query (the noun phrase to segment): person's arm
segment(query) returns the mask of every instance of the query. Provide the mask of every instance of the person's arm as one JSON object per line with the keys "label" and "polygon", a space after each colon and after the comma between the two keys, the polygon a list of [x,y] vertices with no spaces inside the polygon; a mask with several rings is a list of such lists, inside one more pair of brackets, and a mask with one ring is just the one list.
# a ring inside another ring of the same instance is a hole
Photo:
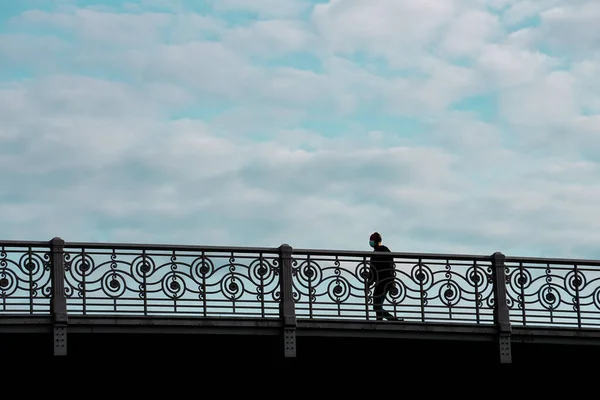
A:
{"label": "person's arm", "polygon": [[[395,261],[393,256],[392,255],[388,255],[387,257],[389,265],[390,270],[393,271],[395,270]],[[390,249],[386,247],[385,250],[386,252],[391,253],[391,251]]]}

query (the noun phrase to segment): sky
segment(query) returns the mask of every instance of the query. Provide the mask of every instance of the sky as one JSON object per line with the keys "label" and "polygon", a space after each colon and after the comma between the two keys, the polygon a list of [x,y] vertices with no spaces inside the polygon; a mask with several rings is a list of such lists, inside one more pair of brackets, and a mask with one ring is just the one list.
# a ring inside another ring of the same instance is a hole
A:
{"label": "sky", "polygon": [[600,258],[600,31],[594,26],[600,18],[600,2],[592,0],[148,0],[131,1],[84,0],[2,0],[0,10],[0,240],[48,240],[58,235],[67,241],[131,242],[276,247],[285,242],[296,248],[368,250],[368,237],[377,230],[392,251],[491,254],[496,251],[515,256]]}

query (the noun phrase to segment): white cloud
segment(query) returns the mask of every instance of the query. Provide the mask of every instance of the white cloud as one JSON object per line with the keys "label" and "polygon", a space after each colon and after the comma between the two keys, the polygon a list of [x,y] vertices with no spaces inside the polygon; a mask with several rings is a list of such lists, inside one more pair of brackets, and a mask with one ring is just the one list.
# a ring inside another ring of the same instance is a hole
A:
{"label": "white cloud", "polygon": [[[286,242],[298,247],[365,248],[367,234],[378,229],[393,250],[491,253],[498,250],[513,254],[562,256],[598,254],[600,189],[596,182],[600,169],[595,151],[600,149],[600,91],[598,45],[594,31],[578,32],[573,28],[593,24],[594,3],[555,1],[378,1],[334,0],[309,8],[306,3],[280,0],[263,2],[218,1],[212,5],[220,13],[239,11],[255,13],[261,20],[236,27],[222,16],[201,15],[172,2],[174,13],[158,12],[169,5],[154,3],[152,12],[130,7],[131,13],[72,8],[54,12],[30,11],[13,18],[0,42],[0,55],[30,76],[10,75],[0,87],[0,214],[6,239],[46,239],[60,234],[67,240],[141,241],[274,246]],[[304,53],[317,60],[315,70],[290,66]],[[472,104],[471,110],[456,111],[451,108],[457,103]],[[476,96],[493,95],[493,101],[478,105]],[[540,26],[518,26],[536,15]],[[557,28],[578,45],[572,46],[558,36]],[[45,35],[33,36],[23,32],[42,28]],[[45,33],[60,28],[60,35]],[[298,17],[310,12],[309,20]]]}
{"label": "white cloud", "polygon": [[505,23],[512,25],[522,23],[531,18],[534,18],[544,11],[564,1],[562,0],[516,0],[505,2],[508,7],[503,9],[503,19]]}
{"label": "white cloud", "polygon": [[137,13],[122,13],[106,10],[98,10],[83,8],[76,8],[72,11],[50,12],[35,10],[27,11],[9,21],[9,26],[24,28],[51,28],[75,35],[74,39],[90,45],[109,44],[117,44],[121,46],[138,46],[142,44],[153,45],[163,42],[164,35],[167,31],[171,39],[177,41],[184,41],[196,39],[201,35],[220,33],[226,27],[226,23],[214,17],[191,13],[182,13],[172,14],[161,12],[146,11]]}
{"label": "white cloud", "polygon": [[251,1],[241,0],[211,0],[213,7],[217,12],[238,11],[251,12],[257,14],[259,18],[277,18],[294,17],[308,9],[309,5],[308,1],[302,0],[255,0]]}
{"label": "white cloud", "polygon": [[481,10],[468,11],[452,20],[441,41],[443,50],[452,56],[472,56],[479,53],[488,42],[498,39],[503,31],[497,16]]}
{"label": "white cloud", "polygon": [[[55,37],[42,37],[24,34],[7,34],[5,35],[0,35],[0,52],[3,56],[2,58],[3,68],[9,68],[13,63],[17,65],[30,64],[41,57],[47,58],[44,68],[57,67],[57,61],[54,57],[66,51],[70,46],[64,41]],[[36,67],[34,63],[33,67]]]}
{"label": "white cloud", "polygon": [[[478,192],[479,183],[459,175],[456,158],[443,150],[421,147],[384,149],[363,143],[336,145],[342,138],[314,144],[317,152],[304,152],[287,143],[240,143],[212,135],[209,126],[195,121],[177,121],[165,124],[151,117],[146,121],[140,118],[121,128],[122,117],[111,122],[101,108],[94,108],[88,117],[76,124],[63,126],[52,138],[36,137],[26,154],[39,156],[35,164],[40,168],[16,168],[27,160],[3,165],[4,178],[12,177],[31,184],[31,191],[50,176],[64,178],[55,190],[47,190],[43,201],[24,203],[31,211],[40,236],[56,235],[57,226],[50,222],[66,203],[75,222],[63,224],[60,234],[66,237],[99,238],[83,221],[107,221],[112,230],[145,226],[152,232],[143,234],[149,239],[160,241],[178,240],[214,243],[213,230],[226,226],[250,224],[254,227],[229,230],[227,241],[234,243],[273,244],[291,236],[299,246],[318,246],[324,239],[333,246],[348,247],[348,236],[361,238],[367,228],[379,226],[390,242],[404,243],[434,251],[435,246],[448,249],[450,245],[435,241],[428,243],[418,238],[423,230],[434,231],[442,226],[489,237],[485,245],[494,247],[496,239],[509,244],[512,236],[492,227],[492,222],[500,218],[506,223],[516,224],[529,211],[536,214],[545,208],[559,208],[591,231],[597,227],[579,214],[579,210],[594,211],[594,187],[571,185],[571,196],[577,196],[580,206],[572,210],[568,201],[557,201],[523,209],[520,205],[540,201],[546,192],[539,192],[528,200],[541,186],[526,189],[529,182],[514,176],[502,190],[492,182],[492,192]],[[69,82],[62,79],[73,108],[56,109],[35,118],[51,126],[76,112],[75,105],[89,102],[86,91],[68,90]],[[114,102],[112,115],[132,101],[131,95],[109,83],[95,82],[96,97],[110,99]],[[27,102],[20,104],[23,111],[40,110],[44,101],[54,103],[56,97],[46,99],[26,95]],[[32,82],[25,90],[34,95],[47,83]],[[155,107],[153,97],[138,101],[144,110]],[[521,238],[539,228],[532,225],[516,237]],[[501,200],[493,209],[482,207],[482,203]],[[563,170],[548,170],[545,176],[567,173]],[[410,237],[414,230],[416,237],[405,242],[403,236]],[[587,164],[587,172],[595,171],[593,164]],[[154,119],[153,135],[147,132]],[[519,167],[527,167],[528,161],[522,160]],[[24,232],[21,224],[14,234]],[[560,221],[573,225],[564,216]],[[175,229],[175,224],[184,224],[182,228]],[[99,126],[100,118],[108,122]],[[554,196],[561,195],[557,186]],[[22,130],[20,137],[29,134]]]}
{"label": "white cloud", "polygon": [[514,46],[498,44],[491,44],[486,46],[477,60],[477,65],[478,69],[488,81],[488,85],[496,85],[501,87],[518,86],[529,82],[551,71],[553,67],[559,65],[559,62],[551,57],[539,51],[525,49]]}
{"label": "white cloud", "polygon": [[456,10],[455,1],[444,1],[426,0],[417,2],[402,0],[379,0],[376,7],[370,2],[365,2],[357,0],[332,0],[328,3],[315,5],[312,18],[325,44],[331,52],[352,53],[359,50],[375,54],[382,54],[388,57],[397,65],[413,64],[411,57],[422,53],[422,47],[428,45],[437,37],[440,28],[452,18]]}
{"label": "white cloud", "polygon": [[572,122],[579,112],[578,100],[574,88],[574,79],[569,72],[562,71],[555,71],[522,86],[505,91],[501,97],[500,106],[500,112],[512,123],[523,126],[550,126],[561,127]]}
{"label": "white cloud", "polygon": [[296,53],[308,49],[312,46],[318,45],[318,38],[309,31],[306,23],[300,21],[280,20],[268,20],[264,21],[258,21],[248,26],[234,28],[223,34],[222,40],[224,44],[238,51],[266,57],[276,56],[289,53]]}
{"label": "white cloud", "polygon": [[583,2],[579,1],[574,4],[567,4],[549,9],[541,13],[540,40],[546,43],[553,48],[559,51],[571,53],[575,52],[579,54],[584,54],[588,52],[598,52],[600,48],[600,33],[597,28],[600,17],[600,4],[596,1],[589,1]]}

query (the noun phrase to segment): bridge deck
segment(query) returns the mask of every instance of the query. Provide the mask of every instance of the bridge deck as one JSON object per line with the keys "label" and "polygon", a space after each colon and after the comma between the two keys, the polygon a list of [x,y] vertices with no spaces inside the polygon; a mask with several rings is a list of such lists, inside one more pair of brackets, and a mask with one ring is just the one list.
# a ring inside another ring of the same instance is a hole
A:
{"label": "bridge deck", "polygon": [[[230,360],[235,363],[253,360],[257,364],[279,365],[291,362],[282,356],[281,321],[266,321],[223,319],[201,320],[173,318],[152,318],[76,317],[69,321],[68,334],[69,355],[73,357],[133,357],[137,359],[154,358],[164,355],[173,359],[198,359],[207,362]],[[451,326],[440,324],[425,324],[349,323],[345,321],[321,321],[299,320],[297,331],[297,355],[294,362],[299,365],[327,362],[336,364],[365,362],[432,363],[476,363],[480,365],[497,363],[496,333],[493,327]],[[600,356],[600,332],[594,330],[580,331],[565,329],[545,329],[515,328],[512,335],[512,362],[516,364],[534,364],[594,361]],[[53,354],[51,345],[53,325],[51,318],[2,318],[0,328],[0,352],[5,360],[11,357],[36,357]]]}
{"label": "bridge deck", "polygon": [[[600,261],[590,260],[540,259],[509,257],[497,252],[490,256],[393,253],[395,271],[385,298],[385,307],[404,322],[374,321],[373,309],[375,273],[369,261],[370,252],[314,250],[296,250],[286,245],[276,248],[244,248],[94,243],[68,243],[56,238],[49,242],[0,242],[0,335],[2,351],[26,351],[27,337],[31,338],[29,349],[49,335],[54,339],[53,354],[81,354],[100,351],[110,352],[109,345],[131,351],[151,348],[159,352],[158,345],[176,349],[182,343],[214,343],[203,352],[234,347],[238,355],[278,347],[273,357],[295,358],[318,357],[329,354],[370,357],[380,349],[420,357],[431,352],[459,358],[482,357],[508,362],[540,347],[551,353],[568,345],[571,349],[587,348],[581,356],[592,355],[600,342]],[[251,348],[240,350],[243,343]],[[463,356],[455,355],[462,348]],[[255,345],[253,340],[266,342]]]}

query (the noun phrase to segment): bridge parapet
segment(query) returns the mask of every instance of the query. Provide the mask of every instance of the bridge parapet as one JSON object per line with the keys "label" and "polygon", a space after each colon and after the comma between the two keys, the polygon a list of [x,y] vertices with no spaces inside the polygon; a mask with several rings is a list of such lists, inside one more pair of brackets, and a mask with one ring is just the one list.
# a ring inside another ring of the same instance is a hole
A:
{"label": "bridge parapet", "polygon": [[333,320],[380,324],[417,323],[421,324],[490,326],[497,329],[502,362],[510,362],[510,337],[512,328],[519,326],[554,327],[582,329],[597,328],[600,324],[600,261],[506,257],[501,253],[482,255],[393,253],[395,273],[388,280],[384,308],[403,322],[375,321],[374,309],[376,273],[369,262],[373,252],[330,250],[294,249],[287,245],[269,248],[65,242],[58,237],[48,242],[0,241],[0,318],[8,316],[51,316],[54,326],[56,354],[66,354],[66,333],[69,317],[118,316],[163,317],[203,319],[233,318],[280,321],[285,341],[285,355],[295,357],[295,334],[298,321]]}
{"label": "bridge parapet", "polygon": [[575,259],[548,259],[517,257],[506,257],[506,264],[507,304],[509,309],[511,323],[516,326],[541,326],[587,328],[600,328],[600,261]]}

